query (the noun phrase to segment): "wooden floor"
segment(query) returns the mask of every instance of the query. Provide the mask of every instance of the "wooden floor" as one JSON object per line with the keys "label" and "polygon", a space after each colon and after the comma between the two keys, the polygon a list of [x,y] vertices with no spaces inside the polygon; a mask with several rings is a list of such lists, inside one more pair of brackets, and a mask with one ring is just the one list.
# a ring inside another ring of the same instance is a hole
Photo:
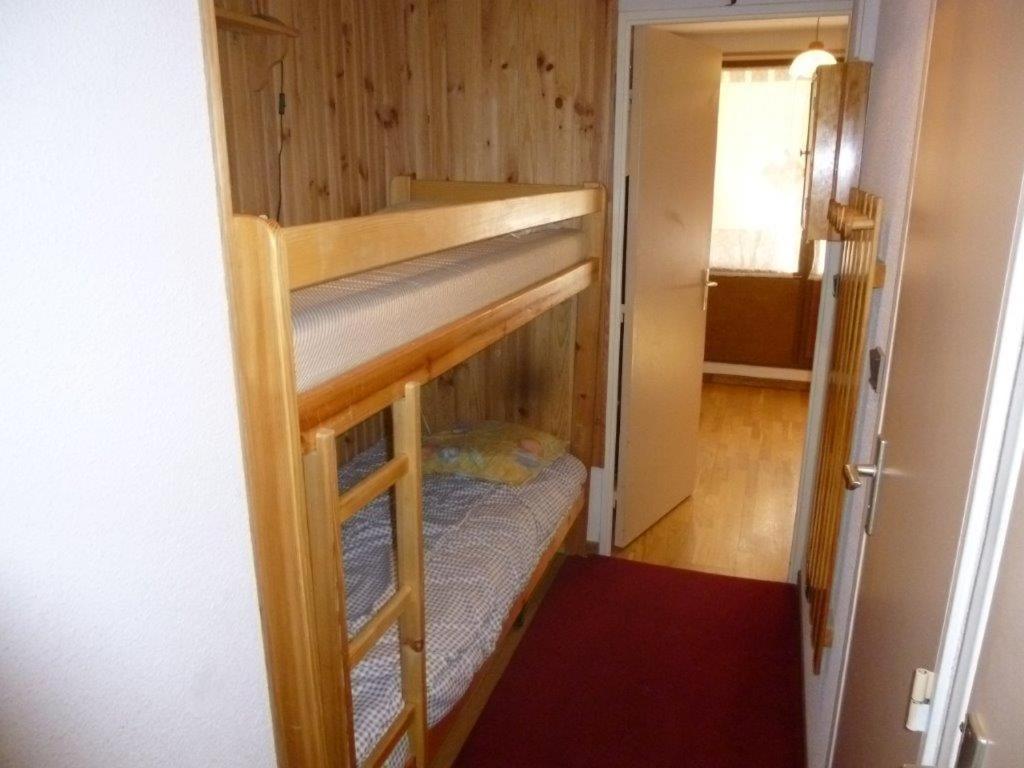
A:
{"label": "wooden floor", "polygon": [[786,581],[807,410],[808,396],[806,391],[711,383],[704,384],[700,431],[700,463],[695,493],[627,547],[615,552],[617,557],[707,572],[776,581]]}

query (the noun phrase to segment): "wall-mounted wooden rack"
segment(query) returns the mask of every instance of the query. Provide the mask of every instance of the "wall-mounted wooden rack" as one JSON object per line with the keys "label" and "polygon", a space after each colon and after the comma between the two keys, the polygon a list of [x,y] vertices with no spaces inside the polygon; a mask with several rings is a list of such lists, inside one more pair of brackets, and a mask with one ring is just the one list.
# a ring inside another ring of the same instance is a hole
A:
{"label": "wall-mounted wooden rack", "polygon": [[216,19],[218,28],[251,33],[274,35],[282,35],[293,37],[299,37],[299,30],[274,18],[249,14],[217,7],[216,12]]}

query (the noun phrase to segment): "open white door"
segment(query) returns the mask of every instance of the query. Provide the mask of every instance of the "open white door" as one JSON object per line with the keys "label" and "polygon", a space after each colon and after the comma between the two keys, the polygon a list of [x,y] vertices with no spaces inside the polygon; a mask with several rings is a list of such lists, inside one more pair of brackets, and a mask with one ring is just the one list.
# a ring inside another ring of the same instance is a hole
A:
{"label": "open white door", "polygon": [[641,26],[634,34],[632,92],[629,140],[629,196],[627,218],[621,414],[614,543],[619,547],[627,544],[691,494],[695,487],[705,325],[706,297],[713,198],[718,106],[722,60],[720,51],[673,33]]}

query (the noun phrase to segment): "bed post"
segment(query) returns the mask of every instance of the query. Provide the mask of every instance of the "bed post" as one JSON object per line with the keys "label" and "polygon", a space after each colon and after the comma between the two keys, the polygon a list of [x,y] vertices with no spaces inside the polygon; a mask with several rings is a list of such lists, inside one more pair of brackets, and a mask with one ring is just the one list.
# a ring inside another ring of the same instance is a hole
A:
{"label": "bed post", "polygon": [[321,687],[320,691],[328,764],[340,768],[356,768],[356,759],[352,705],[344,575],[338,517],[339,491],[338,487],[336,433],[330,429],[319,429],[316,434],[315,449],[305,455],[304,462],[311,563]]}
{"label": "bed post", "polygon": [[289,285],[287,263],[277,224],[257,216],[233,216],[229,264],[234,338],[251,526],[279,766],[283,768],[318,768],[328,763],[320,702],[320,682],[316,640],[312,632],[314,612],[303,475],[293,364]]}
{"label": "bed post", "polygon": [[391,179],[388,191],[388,205],[398,205],[410,202],[411,198],[412,177],[407,175],[402,176],[396,176]]}
{"label": "bed post", "polygon": [[397,582],[398,589],[409,589],[409,604],[399,617],[400,656],[403,697],[413,711],[409,732],[410,747],[418,768],[427,768],[427,713],[425,661],[425,610],[423,553],[420,384],[413,382],[405,384],[404,397],[393,404],[394,454],[408,456],[408,469],[395,485],[395,519]]}
{"label": "bed post", "polygon": [[[581,227],[586,237],[589,254],[597,263],[593,283],[577,297],[572,417],[571,452],[589,469],[597,463],[594,439],[600,412],[597,401],[600,393],[600,351],[603,346],[601,328],[603,295],[602,290],[604,269],[606,192],[601,184],[589,183],[583,186],[597,190],[600,201],[596,211],[582,218]],[[587,507],[566,538],[566,550],[572,554],[583,554],[586,550],[586,536],[589,500]]]}

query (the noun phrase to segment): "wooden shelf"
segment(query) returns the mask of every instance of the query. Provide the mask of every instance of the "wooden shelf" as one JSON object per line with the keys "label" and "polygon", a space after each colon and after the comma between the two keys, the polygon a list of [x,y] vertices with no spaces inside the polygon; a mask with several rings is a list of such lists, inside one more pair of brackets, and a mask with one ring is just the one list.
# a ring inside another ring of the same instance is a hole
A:
{"label": "wooden shelf", "polygon": [[272,18],[254,15],[217,7],[215,10],[218,29],[270,35],[283,35],[291,37],[298,37],[300,33],[297,29]]}

